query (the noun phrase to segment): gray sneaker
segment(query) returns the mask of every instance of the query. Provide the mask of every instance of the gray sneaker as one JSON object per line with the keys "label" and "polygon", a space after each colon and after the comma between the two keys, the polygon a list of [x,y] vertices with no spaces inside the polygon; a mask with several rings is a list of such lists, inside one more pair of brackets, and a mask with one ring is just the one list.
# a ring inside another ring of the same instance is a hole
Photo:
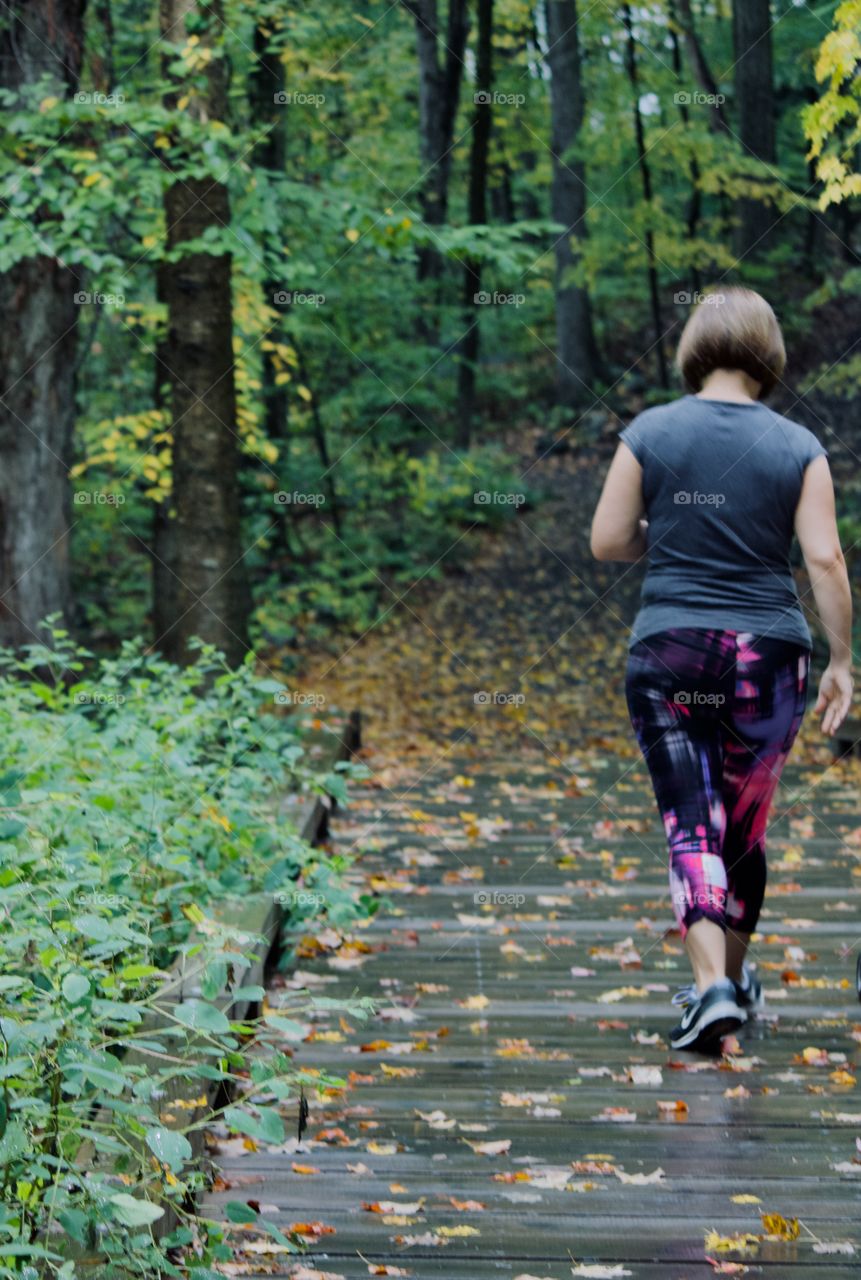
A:
{"label": "gray sneaker", "polygon": [[[733,980],[736,990],[736,996],[739,1007],[752,1014],[760,1013],[765,1008],[765,999],[760,981],[744,962],[742,968],[742,978],[740,982]],[[686,1007],[697,998],[698,992],[695,984],[691,983],[677,990],[671,1001],[675,1006]],[[861,996],[861,977],[859,977],[859,996]],[[861,957],[859,957],[859,973],[861,976]]]}
{"label": "gray sneaker", "polygon": [[754,973],[750,971],[745,963],[743,963],[741,981],[735,981],[738,1005],[752,1015],[761,1012],[765,1006],[765,999],[761,983]]}
{"label": "gray sneaker", "polygon": [[701,995],[693,988],[693,997],[685,1005],[685,1010],[680,1022],[671,1033],[670,1042],[672,1049],[686,1049],[713,1052],[718,1048],[722,1038],[737,1030],[747,1022],[748,1014],[738,1003],[736,984],[732,979],[724,978],[713,984]]}

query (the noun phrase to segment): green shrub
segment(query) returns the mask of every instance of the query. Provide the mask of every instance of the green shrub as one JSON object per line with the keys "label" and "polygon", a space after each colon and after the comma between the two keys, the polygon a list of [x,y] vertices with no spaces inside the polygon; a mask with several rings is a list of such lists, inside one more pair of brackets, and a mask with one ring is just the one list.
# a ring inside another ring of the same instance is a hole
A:
{"label": "green shrub", "polygon": [[[94,1274],[68,1255],[70,1247],[110,1259],[95,1274],[106,1276],[210,1275],[209,1263],[228,1254],[217,1230],[194,1219],[188,1197],[202,1182],[187,1135],[207,1122],[184,1112],[165,1118],[161,1100],[177,1077],[195,1094],[223,1086],[221,1118],[229,1130],[273,1143],[285,1138],[278,1105],[296,1099],[302,1082],[310,1089],[342,1083],[324,1075],[303,1076],[277,1047],[305,1032],[301,1021],[316,1002],[300,992],[289,1006],[248,1023],[230,1022],[214,999],[229,977],[239,986],[260,941],[212,919],[207,909],[227,897],[261,890],[283,895],[301,874],[317,910],[325,910],[330,885],[334,920],[342,924],[362,906],[348,903],[324,853],[307,845],[279,814],[272,793],[287,786],[344,793],[346,769],[326,778],[308,767],[295,721],[279,713],[277,682],[256,676],[252,660],[232,671],[205,645],[193,666],[180,670],[129,641],[117,658],[96,661],[54,629],[52,649],[32,645],[24,661],[0,650],[0,905],[5,917],[0,952],[0,1277]],[[199,998],[165,1001],[165,968],[182,953],[199,966]],[[168,1201],[179,1212],[180,1228],[159,1244],[151,1234]],[[369,1001],[343,1002],[354,1016],[367,1017]],[[261,1041],[276,1049],[247,1062],[248,1051]],[[271,1226],[260,1225],[285,1246],[299,1247]],[[167,1249],[189,1251],[183,1270]],[[242,998],[262,1002],[262,989],[246,988]]]}

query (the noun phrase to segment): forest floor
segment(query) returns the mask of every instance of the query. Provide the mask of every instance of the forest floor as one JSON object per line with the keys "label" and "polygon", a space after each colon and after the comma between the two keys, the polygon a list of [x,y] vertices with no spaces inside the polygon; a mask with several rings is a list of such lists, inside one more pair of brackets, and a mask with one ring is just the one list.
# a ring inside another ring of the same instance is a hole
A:
{"label": "forest floor", "polygon": [[362,708],[369,779],[332,823],[331,849],[352,859],[349,880],[383,899],[378,914],[345,938],[330,928],[298,939],[287,967],[271,979],[269,1003],[303,985],[328,996],[372,995],[381,1003],[369,1026],[324,1012],[290,1048],[297,1066],[335,1072],[346,1083],[315,1100],[303,1140],[295,1137],[295,1108],[284,1108],[292,1137],[277,1148],[213,1135],[219,1177],[203,1211],[223,1220],[228,1201],[249,1198],[268,1219],[306,1240],[310,1251],[300,1262],[248,1225],[230,1225],[237,1252],[225,1274],[327,1280],[373,1275],[518,1280],[579,1276],[685,1280],[720,1274],[841,1280],[861,1270],[859,1221],[861,1016],[852,975],[861,937],[861,805],[858,761],[835,763],[811,716],[777,795],[771,831],[769,895],[754,953],[768,998],[768,1013],[710,1059],[668,1050],[672,990],[688,981],[688,968],[669,907],[664,839],[643,765],[628,728],[623,691],[625,648],[641,571],[592,561],[587,548],[591,514],[611,447],[609,440],[590,451],[547,458],[536,467],[554,496],[483,542],[481,554],[458,575],[406,592],[385,623],[307,672],[301,687],[322,692],[330,704]]}

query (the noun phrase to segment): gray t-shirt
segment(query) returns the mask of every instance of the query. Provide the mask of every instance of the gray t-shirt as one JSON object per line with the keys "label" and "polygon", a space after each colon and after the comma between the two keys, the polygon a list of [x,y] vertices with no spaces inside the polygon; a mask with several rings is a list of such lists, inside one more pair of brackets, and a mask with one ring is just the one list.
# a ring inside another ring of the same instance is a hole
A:
{"label": "gray t-shirt", "polygon": [[648,531],[648,567],[630,643],[671,627],[723,628],[791,640],[810,648],[811,635],[799,601],[789,562],[796,510],[805,468],[812,459],[828,452],[809,430],[759,403],[741,404],[686,395],[673,402],[643,411],[619,435],[640,462]]}

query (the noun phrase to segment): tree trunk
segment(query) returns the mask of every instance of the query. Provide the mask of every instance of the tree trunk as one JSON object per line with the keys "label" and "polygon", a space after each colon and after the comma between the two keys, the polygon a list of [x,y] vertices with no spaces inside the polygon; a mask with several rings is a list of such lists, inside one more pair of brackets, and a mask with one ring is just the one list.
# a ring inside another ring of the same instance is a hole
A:
{"label": "tree trunk", "polygon": [[[172,493],[163,500],[153,503],[152,546],[152,627],[156,643],[169,632],[177,615],[176,577],[171,567],[174,562],[175,519],[172,514],[174,498]],[[170,408],[169,369],[167,362],[166,335],[161,335],[155,344],[153,398],[155,409],[162,410]],[[159,264],[156,271],[156,298],[159,303],[167,304],[165,284],[166,278],[171,269],[170,264]]]}
{"label": "tree trunk", "polygon": [[655,339],[654,346],[660,383],[666,389],[669,385],[668,369],[664,347],[664,331],[658,286],[656,257],[654,249],[654,235],[651,225],[652,203],[652,187],[639,102],[639,92],[635,41],[630,6],[626,3],[622,7],[622,19],[627,36],[626,65],[632,92],[634,126],[639,165],[648,220],[645,238],[650,301]]}
{"label": "tree trunk", "polygon": [[[734,76],[738,118],[738,136],[745,152],[771,165],[776,161],[774,115],[774,99],[771,36],[771,17],[769,0],[733,0],[733,36],[735,67]],[[741,259],[765,250],[774,218],[773,207],[756,198],[741,198],[737,205],[738,221],[735,252]]]}
{"label": "tree trunk", "polygon": [[[231,255],[198,251],[183,256],[162,274],[162,285],[168,309],[168,329],[163,350],[169,381],[173,442],[173,521],[170,570],[174,576],[174,616],[166,633],[155,639],[170,659],[184,663],[195,659],[188,642],[195,636],[220,648],[231,665],[240,662],[248,648],[247,629],[250,601],[240,530],[237,435],[232,340]],[[168,251],[213,229],[220,232],[231,224],[227,186],[213,179],[188,177],[169,186],[164,197]],[[195,31],[204,43],[216,44],[223,39],[221,0],[212,0],[206,11],[198,9],[195,0],[160,0],[161,31],[174,44],[185,36],[187,17],[209,15],[209,22],[201,34],[199,21]],[[185,111],[202,121],[224,119],[226,99],[225,60],[216,56],[209,64],[202,92],[196,92],[191,81],[182,86],[188,101]]]}
{"label": "tree trunk", "polygon": [[[437,5],[436,0],[402,0],[415,20],[419,77],[420,164],[423,177],[420,195],[423,221],[430,229],[446,222],[454,124],[459,100],[468,23],[467,0],[449,0],[444,60],[440,61]],[[439,277],[442,271],[442,259],[436,245],[427,245],[419,251],[418,281]]]}
{"label": "tree trunk", "polygon": [[[492,115],[493,0],[478,0],[478,15],[475,107],[471,146],[468,205],[470,225],[481,225],[487,221],[487,174]],[[470,444],[474,410],[476,369],[480,340],[478,295],[481,290],[481,265],[478,259],[469,259],[464,265],[463,288],[463,314],[468,327],[461,344],[458,386],[458,405],[459,425],[457,444],[465,450]]]}
{"label": "tree trunk", "polygon": [[582,256],[571,244],[573,235],[585,240],[587,200],[584,161],[568,154],[577,141],[584,120],[584,99],[581,72],[576,0],[546,0],[548,59],[551,72],[551,150],[553,162],[551,204],[553,219],[566,229],[555,245],[555,283],[557,350],[557,404],[566,407],[577,407],[592,400],[592,388],[600,370],[592,323],[590,298],[586,287],[572,280]]}
{"label": "tree trunk", "polygon": [[718,86],[712,74],[697,35],[690,0],[678,0],[679,10],[679,24],[683,33],[688,58],[692,72],[701,92],[711,99],[709,120],[711,129],[729,134],[729,127],[724,113]]}
{"label": "tree trunk", "polygon": [[[43,641],[47,636],[38,624],[51,612],[66,618],[69,609],[70,459],[75,410],[75,364],[78,280],[66,264],[37,251],[0,275],[0,311],[5,323],[0,355],[0,643],[12,647]],[[86,0],[6,0],[0,27],[0,87],[14,95],[6,110],[14,110],[19,90],[23,107],[30,85],[44,81],[47,94],[69,98],[78,88],[83,51],[83,16]],[[45,211],[43,225],[48,233],[50,214]]]}
{"label": "tree trunk", "polygon": [[[689,162],[689,169],[691,188],[686,217],[686,226],[688,242],[693,243],[696,237],[701,211],[700,170],[696,156],[692,155]],[[678,82],[681,83],[682,59],[677,29],[679,25],[673,0],[669,0],[670,34],[672,45],[672,66]],[[701,284],[700,272],[696,263],[692,261],[690,269],[690,283],[693,290],[699,292]],[[678,103],[680,116],[687,133],[690,120],[689,107],[680,96]]]}
{"label": "tree trunk", "polygon": [[[280,177],[285,174],[287,150],[287,105],[279,100],[286,92],[285,66],[280,56],[272,50],[270,36],[259,25],[255,30],[254,48],[255,56],[249,75],[249,96],[252,122],[257,135],[253,155],[254,165]],[[286,440],[287,410],[287,387],[275,385],[276,370],[270,352],[263,348],[261,352],[262,368],[262,397],[267,437],[274,442]],[[268,310],[274,307],[276,294],[289,288],[285,280],[267,279],[263,286],[263,303]],[[266,337],[275,342],[283,336],[280,318],[272,324]]]}

